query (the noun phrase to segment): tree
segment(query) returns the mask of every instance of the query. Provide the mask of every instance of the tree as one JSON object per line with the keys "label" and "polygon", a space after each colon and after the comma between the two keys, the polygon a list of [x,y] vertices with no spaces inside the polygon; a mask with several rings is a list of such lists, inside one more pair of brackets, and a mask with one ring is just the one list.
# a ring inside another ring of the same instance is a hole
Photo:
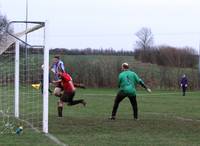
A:
{"label": "tree", "polygon": [[144,27],[140,29],[136,34],[136,35],[138,39],[138,41],[136,41],[137,48],[139,49],[143,49],[145,50],[149,48],[153,45],[153,35],[150,28],[149,28]]}
{"label": "tree", "polygon": [[[6,32],[7,26],[9,22],[8,21],[6,17],[7,16],[2,15],[0,11],[0,54],[1,54],[7,50],[9,49],[11,50],[13,49],[13,45],[11,45],[15,42],[12,40],[16,40]],[[8,31],[11,32],[15,31],[14,30],[13,27],[10,27]]]}
{"label": "tree", "polygon": [[142,62],[148,62],[146,61],[150,60],[151,54],[148,53],[150,53],[149,51],[150,49],[153,44],[153,35],[150,28],[147,28],[143,27],[143,28],[139,30],[136,34],[136,35],[138,38],[137,42],[136,40],[137,49],[141,51],[139,51],[140,53],[138,57]]}
{"label": "tree", "polygon": [[6,27],[8,23],[8,21],[6,17],[7,16],[3,16],[0,12],[0,41],[3,41],[3,39],[6,33]]}

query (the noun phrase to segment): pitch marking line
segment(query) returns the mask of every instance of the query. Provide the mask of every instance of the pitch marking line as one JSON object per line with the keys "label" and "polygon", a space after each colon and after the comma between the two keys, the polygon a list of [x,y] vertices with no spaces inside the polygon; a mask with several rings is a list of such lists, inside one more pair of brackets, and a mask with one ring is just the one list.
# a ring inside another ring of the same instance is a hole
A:
{"label": "pitch marking line", "polygon": [[[144,96],[148,95],[146,96],[151,95],[172,95],[181,94],[178,92],[176,93],[155,93],[151,94],[153,93],[147,94],[138,94],[140,97],[141,95]],[[186,121],[193,121],[200,122],[200,120],[198,120],[187,118],[182,117],[178,116],[174,117],[179,120]],[[84,94],[82,95],[89,96],[112,96],[113,97],[117,95],[114,94]],[[160,115],[167,115],[169,114],[159,113],[154,112],[150,113],[146,113],[149,114],[154,114],[157,115],[155,114]],[[192,92],[187,92],[190,93],[194,93]]]}
{"label": "pitch marking line", "polygon": [[57,144],[61,146],[69,146],[67,145],[66,144],[62,142],[57,138],[53,135],[49,133],[44,135],[46,136]]}
{"label": "pitch marking line", "polygon": [[[147,93],[145,94],[137,94],[138,96],[142,96],[140,95],[145,96],[148,95],[146,96],[153,95],[171,95],[180,94],[178,93]],[[91,96],[117,96],[114,94],[84,94],[82,95]]]}
{"label": "pitch marking line", "polygon": [[[138,93],[137,96],[145,96],[156,95],[154,96],[161,95],[175,95],[179,94],[182,95],[182,93],[181,92],[177,92],[171,93],[168,92],[164,93],[140,93],[142,94]],[[89,93],[87,94],[83,94],[81,95],[92,96],[116,96],[116,94],[103,94],[99,93],[98,95],[98,93],[94,94],[90,93],[92,94]],[[186,92],[189,93],[195,93],[193,92]]]}
{"label": "pitch marking line", "polygon": [[[49,133],[45,134],[45,136],[60,146],[68,146],[68,145],[62,142],[57,138],[53,135]],[[25,123],[31,127],[31,129],[33,129],[36,133],[40,133],[42,132],[37,129],[38,128],[33,127],[33,125],[29,122],[25,120],[19,119],[17,119]]]}
{"label": "pitch marking line", "polygon": [[[200,120],[196,119],[186,118],[179,116],[171,116],[178,120],[186,121],[193,122],[200,122]],[[147,114],[156,115],[160,115],[169,116],[170,114],[161,113],[153,112],[143,112],[141,113]]]}

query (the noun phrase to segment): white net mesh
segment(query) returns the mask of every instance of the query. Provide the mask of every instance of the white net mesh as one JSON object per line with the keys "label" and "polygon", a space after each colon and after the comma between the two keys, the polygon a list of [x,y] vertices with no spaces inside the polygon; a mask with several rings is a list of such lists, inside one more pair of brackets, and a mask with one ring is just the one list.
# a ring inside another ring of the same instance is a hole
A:
{"label": "white net mesh", "polygon": [[[43,102],[42,94],[40,88],[36,88],[32,85],[40,85],[42,73],[41,65],[43,64],[43,58],[44,34],[44,28],[40,29],[43,26],[35,24],[30,24],[26,25],[26,23],[13,23],[13,26],[9,26],[14,30],[12,34],[19,38],[23,41],[29,44],[37,44],[37,47],[31,47],[21,42],[20,44],[19,75],[19,118],[14,118],[15,106],[15,46],[13,44],[17,39],[7,34],[4,38],[4,40],[0,42],[0,131],[1,134],[8,133],[15,133],[16,127],[22,126],[25,128],[36,128],[40,130],[42,127],[42,100]],[[27,39],[25,34],[28,34]]]}

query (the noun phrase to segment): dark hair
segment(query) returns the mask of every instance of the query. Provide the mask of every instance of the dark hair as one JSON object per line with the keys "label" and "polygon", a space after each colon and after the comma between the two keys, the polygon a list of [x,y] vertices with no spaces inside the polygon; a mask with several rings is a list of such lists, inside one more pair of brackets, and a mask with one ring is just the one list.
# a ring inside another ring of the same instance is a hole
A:
{"label": "dark hair", "polygon": [[60,56],[59,55],[55,55],[54,58],[59,59],[60,59]]}

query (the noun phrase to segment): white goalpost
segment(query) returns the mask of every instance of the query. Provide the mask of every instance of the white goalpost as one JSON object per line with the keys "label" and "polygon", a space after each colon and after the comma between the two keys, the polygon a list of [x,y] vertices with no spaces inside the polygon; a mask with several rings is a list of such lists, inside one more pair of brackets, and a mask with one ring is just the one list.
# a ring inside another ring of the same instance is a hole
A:
{"label": "white goalpost", "polygon": [[[49,48],[46,47],[46,31],[45,22],[21,21],[13,21],[8,24],[6,38],[0,41],[0,82],[0,129],[1,134],[8,133],[15,133],[15,129],[20,126],[26,128],[33,128],[48,134],[48,100],[49,78]],[[31,43],[28,43],[23,40],[27,34]],[[25,24],[28,24],[30,26],[28,29],[24,29]],[[21,27],[20,29],[10,25],[17,25]],[[40,38],[39,45],[31,45],[37,43]],[[28,50],[28,55],[24,53],[27,48]],[[33,88],[36,83],[38,86],[37,88]],[[44,66],[43,71],[41,68],[42,63]],[[10,31],[11,28],[14,31]],[[16,29],[19,32],[15,32]],[[41,87],[43,84],[43,88]]]}
{"label": "white goalpost", "polygon": [[49,102],[48,97],[49,81],[49,49],[47,45],[47,42],[46,31],[44,28],[44,39],[45,37],[44,41],[45,39],[44,44],[44,63],[43,76],[44,74],[43,79],[44,83],[42,84],[44,85],[43,90],[43,132],[48,133],[48,114],[49,106],[48,108]]}
{"label": "white goalpost", "polygon": [[19,118],[19,42],[18,39],[15,43],[15,97],[14,95],[15,99],[15,117],[18,118]]}

